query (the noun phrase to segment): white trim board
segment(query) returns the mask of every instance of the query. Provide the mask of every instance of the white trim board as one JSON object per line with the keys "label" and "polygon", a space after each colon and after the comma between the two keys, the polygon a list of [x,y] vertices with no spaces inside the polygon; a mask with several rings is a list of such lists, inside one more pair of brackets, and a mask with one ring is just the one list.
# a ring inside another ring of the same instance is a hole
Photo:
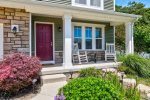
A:
{"label": "white trim board", "polygon": [[[51,64],[55,64],[55,35],[54,37],[55,33],[55,28],[54,23],[48,22],[35,21],[34,24],[34,36],[35,42],[34,40],[35,44],[35,57],[36,55],[36,25],[37,23],[46,24],[51,24],[53,27],[53,60],[51,61],[41,61],[42,65],[44,62],[44,64],[48,63],[47,64],[53,63]],[[43,63],[42,64],[42,62],[43,62]]]}
{"label": "white trim board", "polygon": [[0,23],[0,59],[4,58],[3,57],[4,51],[3,41],[4,42],[3,38],[5,37],[3,37],[4,31],[3,32],[4,27],[3,29],[3,23]]}
{"label": "white trim board", "polygon": [[[72,32],[73,36],[72,34],[73,38],[72,41],[73,39],[72,43],[74,43],[74,26],[81,26],[82,28],[82,49],[80,50],[85,50],[90,51],[94,50],[99,51],[104,51],[105,49],[105,27],[106,25],[99,24],[85,23],[76,22],[72,22]],[[102,30],[102,49],[96,49],[96,41],[95,34],[92,34],[92,49],[84,49],[86,48],[85,45],[85,27],[92,27],[92,33],[96,33],[94,31],[96,27],[103,29]]]}

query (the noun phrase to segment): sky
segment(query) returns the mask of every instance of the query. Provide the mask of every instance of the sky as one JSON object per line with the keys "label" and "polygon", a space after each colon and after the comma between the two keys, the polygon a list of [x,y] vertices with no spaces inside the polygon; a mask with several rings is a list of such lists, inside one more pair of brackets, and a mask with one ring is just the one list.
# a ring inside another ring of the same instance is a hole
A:
{"label": "sky", "polygon": [[118,5],[125,6],[129,3],[127,2],[134,1],[143,3],[147,6],[145,7],[149,7],[150,9],[150,0],[116,0],[116,4]]}

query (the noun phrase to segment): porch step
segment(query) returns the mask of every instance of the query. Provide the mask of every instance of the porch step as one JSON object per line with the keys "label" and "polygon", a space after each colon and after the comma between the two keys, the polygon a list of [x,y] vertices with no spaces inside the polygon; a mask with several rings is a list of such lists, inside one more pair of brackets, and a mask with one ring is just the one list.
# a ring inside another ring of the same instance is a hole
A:
{"label": "porch step", "polygon": [[66,76],[63,74],[55,74],[53,75],[47,75],[41,76],[41,81],[44,83],[42,84],[54,83],[59,82],[66,81]]}
{"label": "porch step", "polygon": [[122,62],[103,62],[105,63],[101,62],[103,63],[93,63],[89,64],[91,63],[87,64],[75,65],[67,67],[60,66],[54,67],[49,66],[48,68],[48,66],[44,68],[42,68],[42,70],[40,74],[41,75],[47,75],[60,74],[72,72],[76,72],[81,70],[82,69],[92,67],[94,67],[98,69],[114,68],[118,67],[121,63]]}

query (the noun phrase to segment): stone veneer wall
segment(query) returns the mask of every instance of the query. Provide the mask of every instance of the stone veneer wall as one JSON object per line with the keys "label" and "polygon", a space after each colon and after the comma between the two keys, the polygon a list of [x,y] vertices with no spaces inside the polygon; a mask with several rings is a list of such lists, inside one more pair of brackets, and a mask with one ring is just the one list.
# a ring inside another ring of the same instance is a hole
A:
{"label": "stone veneer wall", "polygon": [[60,51],[56,52],[55,53],[55,62],[56,64],[63,63],[63,52],[58,52]]}
{"label": "stone veneer wall", "polygon": [[[97,61],[104,61],[105,59],[105,52],[103,51],[87,51],[87,55],[90,63],[92,59],[92,62],[95,54],[96,54],[96,57]],[[55,61],[58,65],[58,63],[63,63],[63,52],[55,52]],[[82,53],[82,52],[83,51],[79,52]],[[78,59],[77,56],[76,59]],[[77,63],[78,63],[78,62],[77,61]]]}
{"label": "stone veneer wall", "polygon": [[[23,9],[18,9],[10,8],[0,7],[0,23],[3,23],[4,25],[4,54],[6,54],[12,51],[17,51],[19,47],[20,48],[24,49],[29,50],[29,16],[30,16],[28,12],[27,12]],[[12,32],[11,31],[11,25],[19,25],[19,32],[15,34]],[[28,52],[30,51],[25,51]]]}

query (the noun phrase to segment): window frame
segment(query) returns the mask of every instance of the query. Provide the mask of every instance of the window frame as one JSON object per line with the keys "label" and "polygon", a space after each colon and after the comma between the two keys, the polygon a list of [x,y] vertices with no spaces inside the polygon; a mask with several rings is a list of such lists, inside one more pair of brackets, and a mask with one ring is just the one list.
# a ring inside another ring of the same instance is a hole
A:
{"label": "window frame", "polygon": [[[93,34],[93,27],[89,26],[85,26],[85,29],[83,31],[85,32],[84,36],[85,40],[84,43],[85,41],[85,49],[88,50],[92,50],[94,48],[92,46],[93,46],[93,37],[94,39]],[[91,33],[92,37],[90,38],[86,38],[86,28],[91,28],[92,34]],[[91,48],[92,47],[93,48],[90,49],[86,49],[86,40],[92,40],[92,44]]]}
{"label": "window frame", "polygon": [[[72,23],[72,27],[73,33],[72,31],[73,35],[73,39],[72,43],[74,44],[74,27],[77,26],[83,27],[82,28],[82,47],[80,48],[83,48],[79,50],[83,51],[82,50],[86,51],[84,50],[89,51],[104,51],[105,49],[105,25],[98,24],[86,23],[74,22]],[[92,27],[92,49],[86,49],[86,42],[85,31],[86,27]],[[101,28],[102,32],[102,49],[96,49],[96,28]]]}
{"label": "window frame", "polygon": [[[74,36],[74,32],[73,32],[73,36],[74,38],[72,39],[81,39],[81,50],[82,48],[82,36],[83,38],[82,33],[82,26],[73,26],[76,27],[81,27],[81,37],[76,37]],[[74,27],[73,31],[76,29]],[[74,43],[74,42],[73,41],[73,43]]]}
{"label": "window frame", "polygon": [[[103,41],[103,33],[101,38],[97,38],[96,35],[96,30],[97,28],[101,29],[101,33],[102,32],[102,28],[100,27],[95,27],[95,42],[96,44],[96,40],[100,40]],[[95,44],[95,48],[98,49],[96,47],[98,46]]]}
{"label": "window frame", "polygon": [[104,0],[101,0],[100,3],[100,7],[96,6],[92,6],[91,4],[91,0],[86,0],[86,3],[88,4],[80,4],[75,2],[75,0],[72,0],[72,6],[83,7],[84,8],[88,8],[100,10],[104,10]]}

